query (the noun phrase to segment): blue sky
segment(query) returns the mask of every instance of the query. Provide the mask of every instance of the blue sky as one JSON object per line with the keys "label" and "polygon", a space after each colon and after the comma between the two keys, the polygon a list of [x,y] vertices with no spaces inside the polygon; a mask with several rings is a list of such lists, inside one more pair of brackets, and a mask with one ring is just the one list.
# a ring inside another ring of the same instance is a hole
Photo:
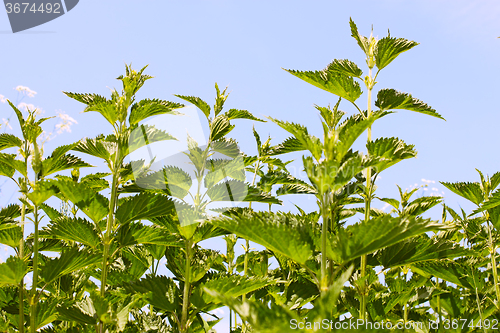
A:
{"label": "blue sky", "polygon": [[[320,136],[320,122],[313,104],[324,106],[337,102],[335,96],[305,83],[280,69],[314,70],[324,68],[333,58],[353,60],[365,70],[364,56],[350,34],[349,17],[353,18],[362,34],[369,35],[372,23],[375,37],[385,37],[389,28],[392,36],[416,40],[420,45],[402,55],[380,73],[375,89],[392,88],[410,93],[434,107],[447,121],[410,112],[402,111],[377,122],[373,130],[374,137],[396,136],[416,146],[419,153],[416,159],[404,161],[383,175],[378,183],[380,196],[397,196],[396,183],[403,188],[422,183],[422,179],[437,181],[430,186],[444,192],[438,181],[474,181],[478,179],[475,167],[488,174],[500,171],[500,158],[497,147],[500,121],[498,101],[500,86],[498,78],[500,46],[500,2],[493,0],[475,1],[405,0],[351,1],[178,1],[82,0],[72,11],[55,20],[25,32],[11,34],[6,11],[0,10],[1,69],[0,94],[15,101],[17,94],[14,88],[21,84],[37,92],[36,97],[23,100],[42,108],[47,116],[63,111],[77,121],[72,130],[47,143],[47,152],[63,141],[74,142],[84,136],[91,137],[111,129],[97,114],[82,113],[82,105],[66,97],[61,91],[93,92],[109,96],[109,87],[120,87],[115,78],[123,73],[125,63],[131,63],[137,69],[149,63],[147,73],[156,77],[146,84],[139,96],[179,101],[173,94],[194,95],[213,102],[215,82],[231,91],[226,107],[246,109],[260,117],[266,116],[301,123]],[[247,154],[255,154],[250,121],[238,121],[233,135]],[[275,144],[288,136],[284,131],[271,123],[257,124],[256,129],[264,137],[271,133]],[[446,203],[454,207],[472,208],[452,193],[445,191]],[[311,210],[316,203],[303,197],[284,198]],[[0,202],[3,206],[11,196],[9,187],[2,187]],[[7,105],[0,103],[0,119],[8,117],[11,112]],[[352,108],[345,102],[340,108],[352,113]],[[365,106],[366,93],[358,101]],[[364,138],[357,146],[362,150]]]}

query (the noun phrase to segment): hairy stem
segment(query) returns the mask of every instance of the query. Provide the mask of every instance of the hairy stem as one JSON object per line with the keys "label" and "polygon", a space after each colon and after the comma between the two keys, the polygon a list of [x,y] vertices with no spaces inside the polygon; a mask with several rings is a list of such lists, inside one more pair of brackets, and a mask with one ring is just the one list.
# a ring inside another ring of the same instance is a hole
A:
{"label": "hairy stem", "polygon": [[186,258],[184,280],[183,298],[182,311],[181,324],[180,333],[188,333],[188,315],[191,284],[190,280],[191,270],[191,256],[192,240],[185,240],[186,250]]}
{"label": "hairy stem", "polygon": [[[19,289],[19,332],[24,333],[24,277],[20,280]],[[25,200],[27,199],[25,194],[23,197],[23,203],[21,207],[21,222],[20,220],[21,228],[21,232],[22,236],[19,245],[19,258],[24,261],[24,229],[26,210]]]}
{"label": "hairy stem", "polygon": [[[108,265],[110,244],[111,244],[111,235],[114,223],[114,211],[116,204],[117,195],[118,179],[118,174],[119,170],[117,164],[119,160],[117,155],[116,162],[114,166],[110,201],[109,204],[109,211],[107,220],[106,231],[104,239],[104,246],[102,266],[100,295],[104,297],[106,292],[107,276]],[[99,326],[100,330],[100,333],[104,333],[105,331],[104,323],[100,322]]]}
{"label": "hairy stem", "polygon": [[[360,303],[360,320],[366,320],[366,303],[367,291],[368,287],[367,285],[367,281],[364,281],[366,274],[367,259],[367,255],[363,255],[361,258],[361,275],[362,283]],[[368,222],[370,220],[371,198],[372,187],[371,178],[371,168],[366,169],[366,187],[365,210],[365,222]],[[371,115],[372,83],[371,85],[372,75],[372,68],[369,68],[368,82],[369,86],[367,86],[368,91],[367,112],[368,119]],[[368,129],[367,141],[370,142],[372,138],[371,125]]]}
{"label": "hairy stem", "polygon": [[328,225],[327,202],[326,195],[323,195],[321,206],[322,220],[321,248],[321,273],[320,286],[320,290],[322,294],[326,293],[328,286],[327,263],[327,254],[326,256],[327,248],[327,239]]}
{"label": "hairy stem", "polygon": [[33,259],[33,279],[31,292],[30,299],[30,329],[31,333],[36,333],[36,311],[38,301],[37,300],[38,268],[39,236],[39,224],[38,207],[36,204],[34,207],[34,236]]}

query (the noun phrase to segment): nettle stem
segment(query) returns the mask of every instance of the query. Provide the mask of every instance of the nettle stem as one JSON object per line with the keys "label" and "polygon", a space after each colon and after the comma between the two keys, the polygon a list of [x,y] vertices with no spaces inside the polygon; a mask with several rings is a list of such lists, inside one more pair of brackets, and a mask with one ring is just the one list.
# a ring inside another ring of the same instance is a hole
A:
{"label": "nettle stem", "polygon": [[490,253],[492,269],[496,295],[496,304],[497,309],[500,308],[500,288],[498,278],[498,276],[496,258],[496,246],[493,241],[493,239],[491,234],[491,230],[492,226],[490,224],[489,219],[489,215],[487,224],[488,228],[488,232],[490,247]]}
{"label": "nettle stem", "polygon": [[[24,333],[24,277],[20,280],[19,289],[19,332]],[[21,234],[22,236],[19,245],[19,258],[24,261],[24,229],[26,210],[26,206],[24,202],[28,199],[24,193],[23,198],[23,203],[21,207],[21,222],[20,220],[21,228]]]}
{"label": "nettle stem", "polygon": [[191,253],[193,243],[191,239],[185,241],[186,249],[186,257],[184,283],[183,297],[182,312],[180,332],[183,333],[188,333],[188,315],[190,299],[190,295],[191,283],[190,279],[191,275],[191,263],[192,251]]}
{"label": "nettle stem", "polygon": [[[118,184],[119,172],[119,154],[118,152],[113,167],[113,175],[111,191],[111,195],[109,203],[109,211],[107,220],[106,231],[104,238],[104,245],[102,266],[101,279],[101,284],[100,293],[101,297],[105,297],[107,280],[109,253],[111,242],[111,235],[114,224],[114,211],[116,204]],[[105,326],[103,322],[99,322],[100,333],[105,333]],[[120,147],[116,150],[120,151]]]}
{"label": "nettle stem", "polygon": [[[367,254],[361,257],[361,276],[362,282],[360,304],[360,313],[359,315],[361,320],[366,320],[366,305],[368,287],[366,279]],[[371,172],[371,168],[367,168],[366,173],[366,181],[365,214],[365,223],[370,220],[371,201],[372,191]],[[369,67],[369,73],[367,83],[368,96],[367,107],[367,117],[369,118],[371,115],[371,104],[373,84],[372,73],[372,67]],[[369,143],[372,139],[371,126],[369,126],[367,132],[367,140]]]}
{"label": "nettle stem", "polygon": [[36,314],[38,299],[37,295],[38,273],[38,263],[39,241],[39,223],[38,206],[34,204],[34,236],[33,259],[33,279],[31,292],[30,299],[30,329],[31,333],[36,333],[37,329],[36,320]]}
{"label": "nettle stem", "polygon": [[327,262],[327,243],[328,221],[328,214],[327,209],[328,205],[327,194],[324,194],[322,200],[321,204],[322,222],[321,247],[322,254],[321,255],[321,271],[320,288],[321,294],[325,294],[327,292],[328,288]]}

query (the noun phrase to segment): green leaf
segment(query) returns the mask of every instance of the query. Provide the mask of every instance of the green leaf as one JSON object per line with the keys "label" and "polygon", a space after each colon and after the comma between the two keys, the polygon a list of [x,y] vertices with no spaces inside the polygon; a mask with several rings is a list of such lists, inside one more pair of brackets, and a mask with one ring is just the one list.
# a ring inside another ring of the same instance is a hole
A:
{"label": "green leaf", "polygon": [[362,92],[358,82],[354,81],[352,77],[346,75],[340,72],[336,72],[324,70],[320,71],[304,71],[288,70],[284,69],[289,73],[319,88],[343,98],[353,103],[361,96]]}
{"label": "green leaf", "polygon": [[101,135],[94,139],[86,138],[82,139],[73,150],[76,151],[88,154],[92,156],[97,157],[103,159],[108,162],[108,165],[111,164],[111,157],[116,151],[116,147],[114,144],[110,143],[104,141],[104,136]]}
{"label": "green leaf", "polygon": [[42,161],[42,175],[47,176],[56,172],[62,171],[64,170],[85,167],[91,167],[93,166],[85,162],[79,158],[70,154],[66,154],[61,156],[57,158],[48,158]]}
{"label": "green leaf", "polygon": [[159,142],[167,140],[177,140],[177,139],[165,131],[158,129],[154,126],[141,124],[130,133],[128,143],[128,150],[127,155],[138,149],[152,143]]}
{"label": "green leaf", "polygon": [[224,138],[224,137],[220,139],[212,142],[211,145],[211,149],[216,152],[220,153],[227,156],[231,158],[233,158],[237,157],[241,153],[237,143],[234,139]]}
{"label": "green leaf", "polygon": [[189,96],[177,95],[173,95],[184,100],[194,105],[200,109],[205,115],[208,118],[210,115],[211,109],[208,103],[197,97]]}
{"label": "green leaf", "polygon": [[121,224],[125,224],[129,222],[144,219],[150,219],[159,216],[168,214],[176,210],[175,202],[166,196],[147,193],[143,193],[138,195],[124,198],[116,211],[115,218]]}
{"label": "green leaf", "polygon": [[361,69],[353,62],[349,60],[345,59],[341,60],[335,59],[326,67],[326,70],[334,72],[338,72],[348,76],[356,77],[361,78],[361,77],[363,73]]}
{"label": "green leaf", "polygon": [[410,266],[411,270],[425,277],[434,276],[436,277],[466,288],[473,289],[469,281],[469,275],[466,268],[462,264],[444,259],[446,260],[433,261],[417,263]]}
{"label": "green leaf", "polygon": [[[220,305],[217,297],[212,297],[210,292],[215,291],[227,297],[235,299],[240,296],[268,286],[277,284],[277,281],[269,278],[255,277],[253,276],[249,277],[234,275],[230,276],[225,276],[210,280],[197,286],[193,294],[196,296],[192,298],[192,303],[198,308],[202,308],[207,311],[220,307]],[[211,303],[216,303],[211,306],[206,305]],[[203,298],[203,300],[196,298]]]}
{"label": "green leaf", "polygon": [[437,239],[431,239],[425,235],[421,235],[421,236],[409,239],[386,248],[377,253],[377,257],[380,263],[386,268],[413,264],[418,262],[445,259],[453,259],[458,257],[470,255],[470,251],[450,241]]}
{"label": "green leaf", "polygon": [[416,157],[417,153],[414,149],[414,145],[408,145],[402,140],[392,137],[394,138],[380,138],[374,141],[367,142],[367,149],[370,156],[373,156],[383,158],[381,162],[377,164],[376,168],[376,172],[378,173],[405,159]]}
{"label": "green leaf", "polygon": [[283,142],[277,145],[272,147],[270,155],[278,155],[293,152],[301,151],[309,149],[301,142],[301,141],[294,137],[289,137],[291,138],[288,138]]}
{"label": "green leaf", "polygon": [[377,68],[380,70],[384,68],[391,62],[400,54],[412,48],[419,44],[415,42],[407,40],[403,38],[394,38],[389,36],[383,38],[378,41],[376,46],[375,53],[375,59]]}
{"label": "green leaf", "polygon": [[210,141],[215,141],[220,139],[230,132],[235,126],[230,124],[229,119],[229,118],[224,115],[219,115],[211,122],[210,133]]}
{"label": "green leaf", "polygon": [[354,143],[364,132],[367,129],[373,124],[373,122],[383,116],[383,113],[373,112],[369,118],[365,118],[358,114],[348,118],[342,123],[338,126],[338,141],[334,143],[335,147],[334,148],[336,152],[336,157],[337,161],[341,161],[346,155],[352,147]]}
{"label": "green leaf", "polygon": [[425,103],[413,97],[410,94],[406,93],[399,92],[394,89],[383,89],[378,92],[377,97],[375,104],[378,107],[382,110],[401,109],[418,112],[436,117],[445,120],[442,116],[435,111],[435,110]]}
{"label": "green leaf", "polygon": [[302,323],[302,321],[294,312],[287,309],[271,301],[271,308],[268,308],[267,304],[257,301],[252,300],[242,301],[236,298],[227,297],[222,293],[213,290],[207,291],[212,297],[219,300],[224,304],[234,311],[246,322],[250,325],[255,332],[262,333],[305,333],[306,331],[301,329],[293,328],[293,323]]}
{"label": "green leaf", "polygon": [[378,199],[386,203],[387,203],[396,209],[399,209],[400,203],[398,200],[391,198],[380,198]]}
{"label": "green leaf", "polygon": [[153,276],[149,275],[138,281],[126,284],[122,287],[129,293],[137,293],[146,294],[149,303],[155,307],[163,311],[172,312],[176,311],[178,307],[182,302],[179,296],[180,292],[173,279],[163,276]]}
{"label": "green leaf", "polygon": [[227,177],[237,180],[243,181],[246,179],[245,174],[245,166],[244,161],[242,156],[239,156],[233,159],[211,159],[207,160],[207,169],[209,170],[204,179],[205,187],[209,188]]}
{"label": "green leaf", "polygon": [[62,92],[69,97],[87,105],[83,112],[87,112],[94,111],[100,113],[110,124],[114,125],[118,118],[116,107],[113,102],[114,101],[109,100],[102,96],[95,94],[84,94],[78,93]]}
{"label": "green leaf", "polygon": [[22,241],[23,235],[20,227],[13,223],[7,223],[5,224],[1,224],[0,227],[0,244],[3,244],[9,246],[13,248],[17,248],[20,244],[21,239]]}
{"label": "green leaf", "polygon": [[120,246],[123,247],[141,244],[148,244],[168,246],[177,246],[178,240],[175,235],[171,234],[168,230],[154,226],[146,226],[137,222],[132,222],[120,226],[116,233],[116,239]]}
{"label": "green leaf", "polygon": [[281,204],[281,201],[266,193],[262,192],[256,188],[244,182],[236,180],[228,180],[213,186],[206,193],[212,201],[235,201],[256,202],[276,204]]}
{"label": "green leaf", "polygon": [[302,125],[279,120],[267,117],[279,126],[293,135],[302,146],[309,150],[316,160],[320,160],[322,155],[323,145],[319,138],[309,134],[307,128]]}
{"label": "green leaf", "polygon": [[66,216],[62,216],[52,221],[52,223],[47,227],[46,231],[44,230],[40,233],[42,238],[51,239],[60,239],[69,242],[75,242],[86,245],[94,249],[95,249],[101,244],[101,240],[97,231],[92,223],[80,217],[74,218]]}
{"label": "green leaf", "polygon": [[457,183],[439,182],[449,190],[458,195],[472,202],[477,205],[480,205],[484,200],[484,196],[481,189],[479,183],[473,182],[474,183],[468,182],[455,182]]}
{"label": "green leaf", "polygon": [[356,39],[357,42],[360,47],[364,52],[366,54],[368,54],[369,48],[368,38],[363,36],[359,34],[357,27],[351,17],[349,22],[351,30],[351,36]]}
{"label": "green leaf", "polygon": [[425,196],[416,199],[410,203],[405,208],[401,214],[405,215],[417,216],[422,214],[433,207],[442,202],[442,197],[436,196]]}
{"label": "green leaf", "polygon": [[6,133],[2,133],[1,135],[0,133],[0,151],[8,148],[15,147],[21,147],[22,145],[22,140],[15,136],[11,134]]}
{"label": "green leaf", "polygon": [[84,184],[61,178],[58,180],[53,182],[59,189],[62,195],[77,206],[79,208],[90,218],[97,224],[105,217],[108,215],[109,209],[109,203],[108,199],[99,193],[88,187]]}
{"label": "green leaf", "polygon": [[27,198],[35,205],[39,206],[44,202],[57,193],[57,188],[52,182],[46,181],[38,181],[33,187],[32,191],[28,193]]}
{"label": "green leaf", "polygon": [[335,251],[339,253],[342,260],[346,262],[395,244],[404,240],[430,231],[437,230],[446,229],[445,225],[431,221],[430,219],[414,218],[413,217],[407,218],[394,217],[387,215],[386,215],[369,220],[368,222],[358,223],[350,226],[346,229],[339,229],[338,233],[335,237],[334,244]]}
{"label": "green leaf", "polygon": [[271,250],[294,260],[299,264],[303,264],[312,257],[314,245],[307,230],[309,226],[303,225],[296,225],[282,222],[293,215],[289,214],[278,214],[262,212],[255,213],[247,212],[229,217],[219,217],[210,219],[209,222],[234,234],[245,239],[255,242]]}
{"label": "green leaf", "polygon": [[6,285],[18,285],[21,280],[26,274],[28,271],[28,265],[22,260],[16,256],[10,256],[5,263],[0,263],[0,272],[3,272],[0,275],[0,287]]}
{"label": "green leaf", "polygon": [[64,250],[59,257],[45,262],[40,272],[40,275],[44,280],[47,285],[62,276],[70,273],[102,262],[102,255],[98,254],[94,254],[84,250],[80,250],[77,248],[71,248],[68,250]]}
{"label": "green leaf", "polygon": [[226,116],[229,120],[238,119],[248,119],[256,121],[265,122],[265,120],[260,119],[252,115],[250,112],[246,110],[231,109],[225,113],[224,116]]}
{"label": "green leaf", "polygon": [[180,113],[174,110],[185,106],[183,104],[167,101],[156,99],[144,99],[136,103],[133,104],[130,111],[129,121],[130,125],[134,125],[147,118],[153,116],[163,114],[177,115]]}
{"label": "green leaf", "polygon": [[16,159],[17,155],[15,154],[10,154],[0,153],[0,174],[8,177],[12,177],[16,170],[20,173],[25,177],[27,177],[27,166],[25,162],[20,160]]}

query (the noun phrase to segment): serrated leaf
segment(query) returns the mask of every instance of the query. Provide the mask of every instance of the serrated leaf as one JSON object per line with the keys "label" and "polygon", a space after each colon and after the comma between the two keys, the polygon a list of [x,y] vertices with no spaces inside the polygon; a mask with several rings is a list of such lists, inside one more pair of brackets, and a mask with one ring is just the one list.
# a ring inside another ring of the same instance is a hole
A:
{"label": "serrated leaf", "polygon": [[2,133],[1,135],[0,133],[0,151],[8,148],[15,147],[21,147],[22,145],[22,140],[15,136],[11,134],[6,133]]}
{"label": "serrated leaf", "polygon": [[175,96],[184,100],[194,105],[200,109],[205,115],[208,118],[210,115],[211,109],[208,103],[197,97],[192,96],[174,95]]}
{"label": "serrated leaf", "polygon": [[58,189],[54,184],[48,181],[38,181],[33,187],[32,191],[28,193],[27,197],[33,204],[38,206],[44,202],[57,193]]}
{"label": "serrated leaf", "polygon": [[62,195],[77,206],[79,208],[90,218],[97,224],[106,216],[108,215],[109,209],[109,203],[108,199],[99,193],[88,187],[84,184],[65,179],[61,179],[52,183],[59,188]]}
{"label": "serrated leaf", "polygon": [[161,310],[171,312],[176,311],[178,305],[182,303],[179,295],[180,292],[173,279],[163,276],[153,276],[149,275],[138,281],[127,284],[123,286],[128,293],[136,293],[147,294],[147,298],[151,305]]}
{"label": "serrated leaf", "polygon": [[423,276],[433,276],[447,281],[466,288],[473,289],[468,279],[468,275],[467,271],[464,266],[459,263],[448,260],[440,260],[438,261],[433,261],[417,263],[410,266],[412,270],[419,274]]}
{"label": "serrated leaf", "polygon": [[103,142],[103,136],[99,136],[93,139],[87,138],[81,139],[78,143],[73,150],[76,151],[88,154],[92,156],[100,158],[106,160],[110,165],[111,161],[111,156],[116,152],[116,148],[110,143]]}
{"label": "serrated leaf", "polygon": [[345,75],[355,77],[361,78],[361,77],[363,73],[361,69],[353,62],[349,60],[345,59],[340,60],[336,59],[335,59],[327,66],[325,70],[336,72],[339,72]]}
{"label": "serrated leaf", "polygon": [[455,182],[457,183],[439,182],[449,190],[458,195],[472,202],[477,205],[479,205],[484,201],[484,197],[479,183],[473,182],[474,183],[468,182]]}
{"label": "serrated leaf", "polygon": [[261,122],[265,122],[265,120],[263,120],[254,116],[248,111],[246,110],[231,109],[224,114],[229,120],[238,119],[247,119]]}
{"label": "serrated leaf", "polygon": [[364,52],[366,54],[368,53],[369,49],[368,38],[363,36],[359,34],[357,27],[351,17],[349,22],[351,31],[351,36],[356,39],[357,42],[360,47]]}
{"label": "serrated leaf", "polygon": [[346,229],[340,229],[334,240],[334,246],[344,262],[361,257],[362,255],[372,253],[383,248],[397,243],[411,237],[417,236],[426,232],[435,230],[446,229],[446,226],[428,219],[416,218],[406,218],[394,217],[387,215],[371,219],[367,222],[359,223],[350,226]]}
{"label": "serrated leaf", "polygon": [[220,153],[231,158],[233,158],[237,157],[241,153],[237,143],[234,139],[224,138],[224,137],[220,139],[212,142],[211,145],[211,149],[216,152]]}
{"label": "serrated leaf", "polygon": [[178,115],[180,113],[174,110],[185,106],[183,104],[167,101],[156,99],[144,99],[136,103],[134,103],[131,107],[129,119],[129,123],[132,125],[138,124],[141,121],[149,117],[162,114]]}
{"label": "serrated leaf", "polygon": [[0,286],[9,285],[17,285],[26,274],[28,271],[28,265],[22,260],[16,256],[10,256],[5,262],[0,264],[0,272],[3,272],[0,275]]}
{"label": "serrated leaf", "polygon": [[278,214],[261,212],[257,213],[245,212],[238,215],[233,215],[230,217],[219,217],[210,219],[209,222],[217,226],[235,234],[240,237],[253,241],[273,251],[281,254],[295,261],[300,264],[304,264],[313,255],[313,243],[309,236],[309,233],[304,230],[307,226],[301,226],[284,223],[282,215]]}
{"label": "serrated leaf", "polygon": [[281,204],[281,201],[266,193],[262,192],[256,188],[244,182],[236,180],[229,180],[215,185],[209,189],[206,193],[212,201],[235,201],[256,202],[276,204]]}
{"label": "serrated leaf", "polygon": [[376,168],[376,172],[378,173],[405,159],[416,157],[417,153],[413,145],[408,145],[402,140],[392,137],[394,138],[380,138],[374,141],[367,142],[367,149],[370,156],[373,156],[383,158],[380,163],[377,164]]}
{"label": "serrated leaf", "polygon": [[40,234],[42,238],[63,240],[69,242],[75,242],[86,245],[95,249],[101,244],[101,240],[97,231],[92,223],[80,217],[74,218],[66,216],[62,216],[52,221],[47,230],[43,230]]}
{"label": "serrated leaf", "polygon": [[124,225],[120,226],[116,233],[116,239],[120,246],[123,247],[141,244],[148,244],[168,246],[176,246],[179,240],[172,234],[168,230],[154,226],[147,226],[140,223],[132,222]]}
{"label": "serrated leaf", "polygon": [[[307,128],[302,125],[279,120],[267,117],[272,121],[279,126],[293,135],[302,146],[309,150],[316,160],[321,159],[323,147],[323,145],[319,138],[309,134]],[[289,145],[290,148],[290,142]]]}
{"label": "serrated leaf", "polygon": [[461,247],[455,243],[445,240],[431,239],[423,235],[422,236],[408,239],[386,248],[378,252],[376,256],[381,264],[386,268],[413,264],[418,262],[445,259],[453,259],[458,257],[470,255],[470,251]]}
{"label": "serrated leaf", "polygon": [[150,219],[159,216],[169,214],[176,210],[175,202],[166,196],[147,193],[143,193],[138,195],[124,198],[123,200],[116,210],[115,217],[120,224],[125,224],[129,222],[144,219]]}
{"label": "serrated leaf", "polygon": [[59,277],[70,273],[102,262],[102,255],[98,254],[94,254],[84,250],[80,250],[76,248],[71,248],[61,253],[60,257],[45,262],[40,272],[40,275],[44,280],[47,285]]}
{"label": "serrated leaf", "polygon": [[13,248],[17,248],[20,244],[21,239],[22,241],[23,235],[20,227],[13,223],[8,223],[0,225],[0,244],[3,244],[9,246]]}
{"label": "serrated leaf", "polygon": [[399,92],[394,89],[383,89],[378,92],[377,97],[375,104],[381,110],[401,109],[418,112],[436,117],[445,120],[442,116],[435,111],[435,110],[425,103],[415,98],[411,94]]}
{"label": "serrated leaf", "polygon": [[230,123],[228,118],[224,115],[219,115],[211,122],[210,133],[210,141],[215,141],[220,139],[230,132],[235,126],[231,124]]}
{"label": "serrated leaf", "polygon": [[27,176],[27,166],[25,162],[20,160],[16,159],[17,155],[11,154],[0,153],[0,174],[5,176],[10,177],[17,171],[26,178]]}
{"label": "serrated leaf", "polygon": [[177,139],[165,131],[157,128],[151,125],[141,124],[130,133],[128,143],[128,148],[127,155],[138,149],[152,143],[164,141],[169,140],[177,140]]}
{"label": "serrated leaf", "polygon": [[415,42],[407,40],[403,38],[394,38],[389,36],[383,38],[378,41],[376,46],[375,53],[375,59],[377,68],[380,70],[387,66],[391,62],[400,54],[404,52],[409,50],[419,44]]}
{"label": "serrated leaf", "polygon": [[118,120],[118,116],[116,108],[113,101],[109,100],[102,96],[95,94],[86,94],[78,93],[62,92],[69,97],[87,105],[83,112],[89,112],[94,111],[99,113],[112,125]]}
{"label": "serrated leaf", "polygon": [[352,77],[346,75],[339,72],[325,71],[326,70],[318,71],[307,71],[285,70],[295,76],[319,88],[343,98],[353,103],[361,96],[362,92],[358,82],[354,81]]}
{"label": "serrated leaf", "polygon": [[301,141],[294,137],[290,137],[281,143],[275,146],[271,147],[271,151],[270,155],[278,155],[287,153],[300,151],[307,150],[307,148]]}

